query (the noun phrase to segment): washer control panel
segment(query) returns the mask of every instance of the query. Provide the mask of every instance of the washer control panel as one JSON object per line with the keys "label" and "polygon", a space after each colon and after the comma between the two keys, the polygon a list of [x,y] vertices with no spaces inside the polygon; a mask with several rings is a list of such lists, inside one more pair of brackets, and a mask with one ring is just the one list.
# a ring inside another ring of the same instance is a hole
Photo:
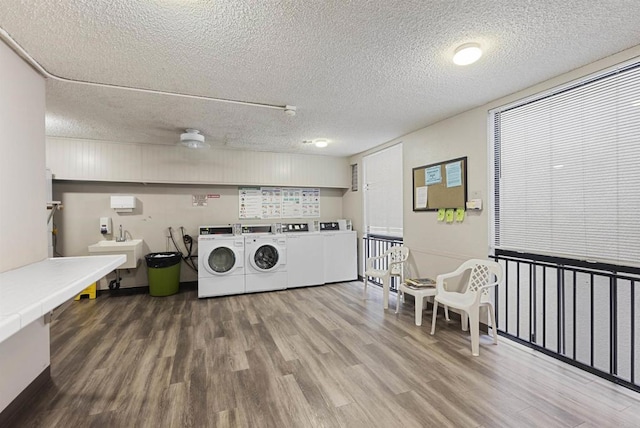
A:
{"label": "washer control panel", "polygon": [[282,232],[288,233],[291,232],[309,232],[309,224],[307,223],[294,223],[286,224],[286,223],[282,225]]}

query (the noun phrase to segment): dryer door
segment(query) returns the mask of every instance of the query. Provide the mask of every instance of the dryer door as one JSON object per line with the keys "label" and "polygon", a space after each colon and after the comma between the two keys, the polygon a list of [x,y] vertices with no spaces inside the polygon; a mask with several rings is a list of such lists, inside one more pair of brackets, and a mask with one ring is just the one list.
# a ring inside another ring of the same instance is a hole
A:
{"label": "dryer door", "polygon": [[268,272],[277,268],[281,262],[278,248],[272,244],[261,244],[252,252],[250,261],[252,266],[259,271]]}
{"label": "dryer door", "polygon": [[211,250],[205,263],[206,270],[215,275],[222,275],[229,274],[235,267],[238,261],[235,253],[231,248],[224,246],[220,246]]}

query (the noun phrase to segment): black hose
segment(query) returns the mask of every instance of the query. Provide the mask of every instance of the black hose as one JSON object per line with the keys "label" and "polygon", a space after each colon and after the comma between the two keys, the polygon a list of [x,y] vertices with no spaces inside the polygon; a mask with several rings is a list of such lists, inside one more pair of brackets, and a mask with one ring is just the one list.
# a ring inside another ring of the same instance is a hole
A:
{"label": "black hose", "polygon": [[[198,268],[197,267],[193,261],[192,248],[193,250],[193,238],[187,234],[186,236],[184,233],[184,227],[180,226],[181,231],[182,239],[185,246],[185,249],[187,249],[187,254],[185,258],[185,262],[189,264],[190,262],[190,267],[197,272]],[[188,250],[187,247],[187,242],[189,245]]]}
{"label": "black hose", "polygon": [[[198,272],[197,266],[194,265],[189,253],[186,257],[179,247],[176,242],[173,236],[173,231],[172,227],[170,227],[168,228],[171,240],[173,242],[174,246],[181,256],[187,266],[196,272]],[[182,226],[181,229],[183,229]],[[186,250],[186,245],[185,248]]]}

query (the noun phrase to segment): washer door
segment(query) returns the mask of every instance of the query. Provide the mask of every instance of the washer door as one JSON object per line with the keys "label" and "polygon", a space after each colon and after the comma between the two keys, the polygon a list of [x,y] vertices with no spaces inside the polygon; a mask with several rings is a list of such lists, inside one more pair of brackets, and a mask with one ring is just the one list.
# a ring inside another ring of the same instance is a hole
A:
{"label": "washer door", "polygon": [[236,265],[237,260],[236,255],[232,249],[224,246],[216,247],[210,252],[205,264],[205,268],[211,273],[215,275],[224,275],[229,273]]}
{"label": "washer door", "polygon": [[256,248],[253,252],[250,260],[251,264],[256,270],[266,272],[271,271],[278,267],[280,263],[280,255],[277,247],[271,244],[263,244]]}

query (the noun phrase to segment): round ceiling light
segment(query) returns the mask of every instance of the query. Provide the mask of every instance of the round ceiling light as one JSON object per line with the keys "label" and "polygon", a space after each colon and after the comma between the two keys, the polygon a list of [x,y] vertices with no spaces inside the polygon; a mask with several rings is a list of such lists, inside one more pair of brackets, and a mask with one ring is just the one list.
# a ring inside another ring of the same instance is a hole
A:
{"label": "round ceiling light", "polygon": [[318,140],[314,140],[314,142],[315,146],[319,148],[323,148],[328,146],[328,141],[325,139],[316,139]]}
{"label": "round ceiling light", "polygon": [[478,43],[468,43],[460,46],[456,49],[454,54],[453,61],[456,65],[468,65],[473,63],[477,61],[482,55],[482,51]]}
{"label": "round ceiling light", "polygon": [[205,138],[198,130],[194,129],[186,129],[185,133],[181,134],[180,139],[180,144],[183,146],[194,149],[208,148],[211,146],[205,142]]}

